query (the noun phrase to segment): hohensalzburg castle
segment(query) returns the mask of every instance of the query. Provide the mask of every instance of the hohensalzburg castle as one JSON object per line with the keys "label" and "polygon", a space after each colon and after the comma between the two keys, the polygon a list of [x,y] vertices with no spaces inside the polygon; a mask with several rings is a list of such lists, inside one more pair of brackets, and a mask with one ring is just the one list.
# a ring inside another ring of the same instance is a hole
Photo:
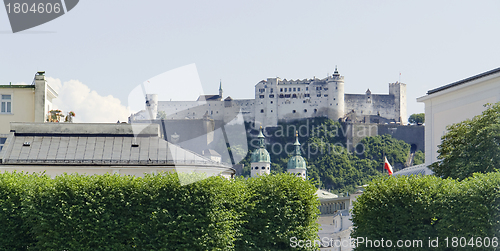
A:
{"label": "hohensalzburg castle", "polygon": [[345,94],[344,89],[344,76],[339,75],[337,68],[333,74],[323,79],[288,80],[277,78],[268,78],[255,85],[255,99],[233,99],[229,97],[223,97],[222,86],[219,86],[219,95],[201,95],[197,101],[157,101],[157,94],[146,94],[146,109],[133,115],[128,119],[132,122],[137,120],[156,119],[158,112],[168,119],[199,119],[208,118],[228,122],[232,120],[241,112],[245,121],[254,121],[256,126],[261,125],[265,127],[278,125],[278,121],[285,121],[305,118],[326,117],[335,120],[370,123],[385,123],[392,122],[407,124],[406,84],[397,82],[389,84],[389,94],[372,94],[369,89],[363,94]]}

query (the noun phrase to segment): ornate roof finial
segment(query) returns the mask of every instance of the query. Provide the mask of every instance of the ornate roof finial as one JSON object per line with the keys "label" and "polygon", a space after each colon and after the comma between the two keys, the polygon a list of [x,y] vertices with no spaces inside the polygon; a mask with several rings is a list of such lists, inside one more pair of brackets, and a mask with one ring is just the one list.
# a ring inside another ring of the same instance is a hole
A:
{"label": "ornate roof finial", "polygon": [[299,156],[301,155],[300,148],[300,144],[298,138],[298,131],[296,131],[295,138],[296,136],[296,140],[294,144],[295,148],[294,156],[295,154],[295,156]]}
{"label": "ornate roof finial", "polygon": [[259,147],[261,148],[265,148],[265,137],[263,133],[263,130],[262,126],[260,126],[259,133],[257,137],[259,141]]}

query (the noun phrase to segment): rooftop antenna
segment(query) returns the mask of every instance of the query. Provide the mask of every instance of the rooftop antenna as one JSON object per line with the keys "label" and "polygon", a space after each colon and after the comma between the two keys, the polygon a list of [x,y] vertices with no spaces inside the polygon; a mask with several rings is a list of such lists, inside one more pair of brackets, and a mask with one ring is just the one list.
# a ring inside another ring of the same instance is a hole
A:
{"label": "rooftop antenna", "polygon": [[401,83],[401,79],[400,81],[401,77],[401,72],[399,72],[399,83]]}

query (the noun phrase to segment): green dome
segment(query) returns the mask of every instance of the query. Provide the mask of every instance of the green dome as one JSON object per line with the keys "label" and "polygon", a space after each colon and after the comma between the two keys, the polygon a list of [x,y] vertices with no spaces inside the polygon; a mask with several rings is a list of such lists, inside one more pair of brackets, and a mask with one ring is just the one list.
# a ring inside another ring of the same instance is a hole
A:
{"label": "green dome", "polygon": [[304,160],[302,156],[292,156],[288,161],[287,166],[287,170],[294,169],[307,169],[305,160]]}
{"label": "green dome", "polygon": [[270,156],[267,150],[263,148],[258,148],[252,153],[251,158],[251,162],[269,162],[270,164]]}

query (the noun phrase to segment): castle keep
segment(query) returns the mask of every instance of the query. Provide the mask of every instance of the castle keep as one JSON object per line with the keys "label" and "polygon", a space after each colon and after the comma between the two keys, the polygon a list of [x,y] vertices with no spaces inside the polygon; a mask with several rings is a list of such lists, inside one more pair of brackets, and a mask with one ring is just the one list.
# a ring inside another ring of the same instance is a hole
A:
{"label": "castle keep", "polygon": [[158,101],[156,94],[147,94],[146,109],[133,115],[129,118],[130,122],[140,120],[155,119],[159,111],[164,112],[167,120],[188,119],[210,119],[227,122],[232,121],[241,113],[246,122],[255,122],[255,126],[273,127],[277,126],[278,122],[305,118],[326,117],[334,120],[369,123],[385,123],[394,122],[407,125],[406,98],[406,84],[397,82],[389,84],[389,94],[372,94],[369,89],[363,94],[345,94],[344,89],[344,78],[336,69],[334,73],[323,79],[318,78],[299,80],[291,80],[276,78],[268,78],[257,83],[255,87],[255,99],[233,99],[229,97],[224,98],[221,84],[218,95],[201,95],[197,101]]}

